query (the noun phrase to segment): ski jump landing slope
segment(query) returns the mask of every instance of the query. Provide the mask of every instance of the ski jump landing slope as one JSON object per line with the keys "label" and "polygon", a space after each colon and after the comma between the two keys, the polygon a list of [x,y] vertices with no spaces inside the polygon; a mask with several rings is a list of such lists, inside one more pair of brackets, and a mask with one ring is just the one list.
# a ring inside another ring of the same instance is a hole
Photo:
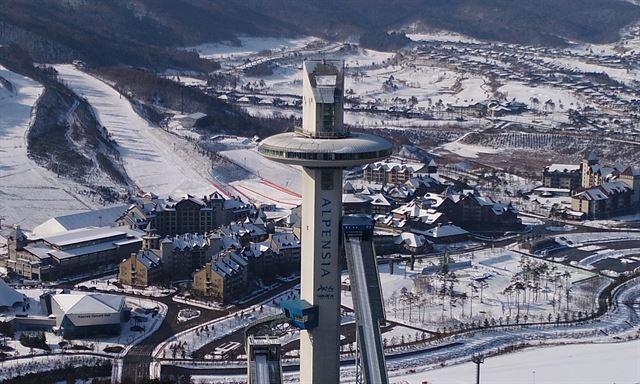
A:
{"label": "ski jump landing slope", "polygon": [[12,84],[13,91],[0,86],[0,216],[4,216],[3,225],[17,224],[29,229],[53,216],[94,208],[95,204],[80,197],[78,191],[85,188],[71,181],[59,178],[53,173],[41,167],[27,157],[27,133],[31,123],[32,110],[43,91],[42,85],[26,77],[19,75],[0,66],[0,75]]}
{"label": "ski jump landing slope", "polygon": [[99,120],[116,141],[126,170],[131,179],[145,192],[153,192],[164,197],[170,195],[177,197],[188,193],[197,196],[212,193],[214,189],[208,178],[197,172],[189,160],[176,154],[173,149],[173,140],[179,140],[161,129],[152,125],[137,114],[128,100],[106,83],[70,65],[56,65],[56,69],[61,77],[76,94],[87,99],[92,106]]}

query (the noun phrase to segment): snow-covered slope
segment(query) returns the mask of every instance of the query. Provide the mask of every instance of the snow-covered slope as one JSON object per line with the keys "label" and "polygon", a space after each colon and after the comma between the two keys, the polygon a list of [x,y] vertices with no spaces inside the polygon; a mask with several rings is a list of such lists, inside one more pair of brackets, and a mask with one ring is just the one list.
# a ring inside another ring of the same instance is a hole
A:
{"label": "snow-covered slope", "polygon": [[13,96],[13,91],[11,83],[7,82],[9,81],[0,76],[0,100]]}
{"label": "snow-covered slope", "polygon": [[70,65],[57,65],[56,69],[62,78],[75,93],[86,98],[95,110],[97,117],[116,141],[127,172],[131,179],[145,192],[153,192],[162,196],[172,195],[177,196],[187,194],[201,195],[213,192],[214,189],[207,178],[195,170],[196,165],[183,156],[179,156],[174,150],[174,141],[179,139],[150,124],[136,113],[127,99],[123,97],[106,83]]}
{"label": "snow-covered slope", "polygon": [[19,224],[26,228],[31,228],[53,216],[88,209],[96,205],[78,193],[85,188],[68,180],[58,178],[52,173],[39,166],[28,158],[26,137],[30,124],[32,109],[44,89],[40,84],[28,78],[12,72],[0,65],[0,76],[12,84],[13,92],[3,92],[0,98],[0,215],[6,217],[2,224]]}
{"label": "snow-covered slope", "polygon": [[[487,359],[481,367],[482,382],[498,384],[525,384],[532,383],[585,384],[624,383],[635,384],[640,382],[640,340],[625,343],[574,345],[528,350],[520,353],[510,354]],[[417,384],[426,382],[436,384],[461,384],[475,382],[475,364],[467,363],[424,373],[403,376],[403,380],[396,380],[397,383]]]}

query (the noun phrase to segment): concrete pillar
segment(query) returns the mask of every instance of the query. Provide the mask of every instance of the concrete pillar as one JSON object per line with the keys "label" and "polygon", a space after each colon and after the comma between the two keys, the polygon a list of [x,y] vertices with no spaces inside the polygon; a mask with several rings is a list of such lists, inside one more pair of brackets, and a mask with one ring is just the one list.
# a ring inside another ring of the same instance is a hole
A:
{"label": "concrete pillar", "polygon": [[301,384],[319,384],[338,383],[340,368],[339,356],[340,300],[340,237],[340,222],[342,214],[342,170],[334,168],[305,168],[302,172],[303,197],[302,210],[302,239],[301,276],[301,299],[319,307],[318,326],[311,330],[302,330],[300,340],[301,362]]}

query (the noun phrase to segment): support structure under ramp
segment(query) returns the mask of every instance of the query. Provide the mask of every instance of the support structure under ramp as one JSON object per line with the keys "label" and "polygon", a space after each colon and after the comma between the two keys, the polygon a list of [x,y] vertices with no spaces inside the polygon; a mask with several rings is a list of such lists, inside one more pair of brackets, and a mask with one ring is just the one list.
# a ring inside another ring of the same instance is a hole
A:
{"label": "support structure under ramp", "polygon": [[279,339],[266,336],[252,336],[248,336],[247,343],[248,377],[248,384],[281,384],[283,381],[283,377],[281,361],[281,345]]}
{"label": "support structure under ramp", "polygon": [[348,215],[343,217],[342,227],[343,231],[345,255],[349,272],[354,309],[356,320],[358,347],[361,353],[361,365],[365,384],[388,384],[388,377],[386,369],[384,352],[381,337],[380,325],[385,322],[385,313],[375,253],[372,240],[374,223],[370,217],[365,215]]}

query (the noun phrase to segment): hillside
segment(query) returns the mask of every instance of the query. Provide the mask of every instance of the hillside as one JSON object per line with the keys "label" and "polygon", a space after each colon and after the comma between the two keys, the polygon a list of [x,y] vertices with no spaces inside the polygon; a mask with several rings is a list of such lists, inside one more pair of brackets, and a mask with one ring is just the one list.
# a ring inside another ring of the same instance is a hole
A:
{"label": "hillside", "polygon": [[108,138],[103,128],[97,120],[92,108],[85,99],[78,96],[65,85],[60,82],[55,71],[50,68],[35,67],[27,53],[14,47],[0,47],[0,65],[37,81],[42,85],[43,89],[35,104],[30,125],[26,134],[28,155],[31,160],[61,177],[66,178],[83,185],[100,195],[103,200],[108,201],[114,200],[120,191],[126,191],[132,183],[122,166],[114,142]]}
{"label": "hillside", "polygon": [[[281,118],[266,118],[252,117],[239,107],[229,104],[194,87],[189,87],[141,69],[122,67],[95,69],[95,74],[110,81],[119,92],[129,96],[137,102],[137,107],[145,110],[144,115],[155,123],[160,125],[162,116],[171,115],[175,111],[181,111],[187,113],[201,112],[206,113],[209,117],[207,125],[201,129],[209,133],[217,133],[238,134],[248,136],[256,135],[262,137],[293,129],[294,122],[289,119]],[[161,119],[156,119],[151,116],[156,116]]]}
{"label": "hillside", "polygon": [[640,7],[629,2],[618,0],[541,0],[533,1],[485,0],[453,0],[444,2],[437,0],[326,0],[321,2],[308,0],[275,0],[266,2],[261,0],[177,0],[167,1],[145,0],[65,0],[2,0],[0,10],[0,44],[17,43],[29,50],[36,60],[48,62],[67,61],[76,57],[98,66],[125,64],[156,69],[174,68],[210,71],[217,68],[216,63],[199,58],[193,53],[175,48],[207,42],[234,41],[238,35],[269,36],[317,35],[328,38],[343,38],[351,35],[396,29],[415,23],[426,29],[444,29],[462,33],[478,38],[526,44],[560,45],[568,41],[599,43],[616,41],[621,28],[640,19]]}

